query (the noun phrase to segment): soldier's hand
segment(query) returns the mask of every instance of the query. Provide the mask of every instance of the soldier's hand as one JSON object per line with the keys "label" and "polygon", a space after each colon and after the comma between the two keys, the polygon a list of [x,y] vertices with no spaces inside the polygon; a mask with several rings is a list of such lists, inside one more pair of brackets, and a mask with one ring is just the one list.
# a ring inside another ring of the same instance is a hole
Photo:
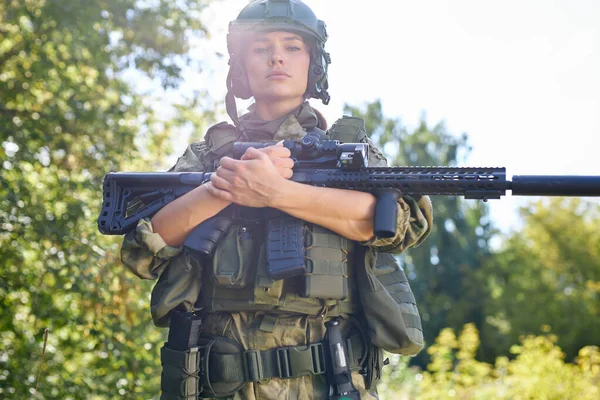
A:
{"label": "soldier's hand", "polygon": [[[281,141],[275,145],[253,150],[266,154],[277,168],[281,176],[289,180],[293,175],[293,171],[294,161],[290,158],[291,154],[289,149],[283,146],[283,141]],[[249,160],[256,159],[255,153],[253,152],[246,151],[239,160]]]}
{"label": "soldier's hand", "polygon": [[[282,192],[282,183],[291,176],[291,167],[293,162],[289,157],[289,150],[283,147],[263,151],[253,148],[248,149],[243,159],[237,160],[224,156],[220,161],[220,165],[211,176],[211,184],[206,187],[212,195],[221,199],[233,202],[240,205],[252,207],[268,207],[286,194]],[[287,153],[288,157],[284,157]]]}

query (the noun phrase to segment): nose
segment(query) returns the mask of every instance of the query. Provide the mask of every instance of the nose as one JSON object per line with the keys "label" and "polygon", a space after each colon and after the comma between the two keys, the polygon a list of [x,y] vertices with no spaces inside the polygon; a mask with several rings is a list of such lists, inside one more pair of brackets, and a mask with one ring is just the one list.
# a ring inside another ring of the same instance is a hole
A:
{"label": "nose", "polygon": [[273,66],[279,64],[283,64],[283,58],[280,52],[278,51],[274,51],[276,52],[273,52],[271,57],[270,60],[270,65]]}

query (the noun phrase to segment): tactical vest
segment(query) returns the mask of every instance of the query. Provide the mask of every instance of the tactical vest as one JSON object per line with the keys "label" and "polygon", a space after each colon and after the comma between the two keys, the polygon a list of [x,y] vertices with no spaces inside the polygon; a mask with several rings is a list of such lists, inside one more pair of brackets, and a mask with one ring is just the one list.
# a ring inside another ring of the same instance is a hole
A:
{"label": "tactical vest", "polygon": [[[361,370],[365,377],[365,388],[370,389],[382,375],[383,349],[402,354],[415,354],[422,348],[423,338],[417,308],[405,275],[392,255],[384,253],[379,255],[371,248],[362,246],[315,224],[305,223],[303,227],[306,275],[277,280],[271,279],[267,271],[265,220],[257,209],[245,208],[251,215],[232,219],[233,223],[215,249],[211,259],[202,258],[204,278],[199,301],[205,312],[228,311],[265,311],[257,329],[272,333],[281,312],[328,317],[362,313],[362,318],[343,318],[346,322],[358,328],[358,336],[348,331],[343,339],[348,347],[348,364],[351,371]],[[294,378],[305,375],[319,375],[325,372],[327,361],[320,342],[266,349],[244,349],[239,342],[219,335],[199,335],[198,347],[185,339],[183,348],[172,348],[165,345],[161,351],[163,370],[160,388],[171,398],[194,398],[201,392],[201,397],[222,397],[234,394],[248,381],[256,382],[276,378]],[[207,132],[206,144],[210,150],[206,162],[213,165],[222,157],[232,153],[232,144],[239,139],[233,126],[220,123]],[[336,122],[323,136],[346,143],[367,141],[363,120],[345,117]],[[182,332],[195,338],[198,332],[187,328],[194,321],[199,328],[202,318],[186,312],[182,320],[172,319],[169,341],[175,343]]]}
{"label": "tactical vest", "polygon": [[[354,265],[353,250],[355,243],[323,227],[308,222],[304,226],[305,259],[308,272],[306,276],[295,277],[282,280],[273,280],[268,277],[265,244],[265,224],[258,218],[239,221],[233,224],[215,251],[212,260],[207,262],[200,302],[206,311],[267,311],[276,313],[327,314],[331,316],[357,313],[359,308],[353,269]],[[239,140],[239,133],[230,125],[223,123],[213,126],[207,133],[205,139],[209,147],[209,158],[215,165],[222,156],[231,156],[233,143]],[[336,122],[327,132],[322,132],[326,138],[350,143],[363,141],[365,135],[364,122],[359,118],[344,117]]]}
{"label": "tactical vest", "polygon": [[[216,250],[213,258],[204,269],[204,281],[200,301],[206,311],[266,311],[274,313],[294,313],[335,316],[358,313],[361,308],[359,302],[355,267],[355,243],[318,225],[306,223],[304,227],[307,275],[283,280],[273,280],[268,277],[265,249],[265,226],[256,220],[234,223]],[[369,269],[398,306],[403,322],[396,321],[407,326],[418,343],[422,343],[422,331],[420,318],[414,297],[404,273],[393,256],[388,254],[377,254],[369,250],[370,255],[367,259]],[[234,142],[239,140],[238,132],[232,125],[221,123],[210,128],[205,139],[210,149],[209,158],[213,166],[222,157],[231,155]],[[365,142],[366,132],[364,121],[359,118],[344,116],[336,121],[324,135],[326,139],[338,140],[343,143]]]}

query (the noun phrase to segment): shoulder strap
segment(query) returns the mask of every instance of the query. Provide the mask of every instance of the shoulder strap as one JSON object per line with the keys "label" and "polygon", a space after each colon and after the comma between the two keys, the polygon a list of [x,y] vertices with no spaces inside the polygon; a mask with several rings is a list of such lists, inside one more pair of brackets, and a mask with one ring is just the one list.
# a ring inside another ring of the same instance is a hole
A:
{"label": "shoulder strap", "polygon": [[364,120],[360,118],[348,116],[343,116],[334,123],[328,131],[328,134],[332,140],[338,140],[343,143],[358,143],[363,141],[366,137],[366,129]]}

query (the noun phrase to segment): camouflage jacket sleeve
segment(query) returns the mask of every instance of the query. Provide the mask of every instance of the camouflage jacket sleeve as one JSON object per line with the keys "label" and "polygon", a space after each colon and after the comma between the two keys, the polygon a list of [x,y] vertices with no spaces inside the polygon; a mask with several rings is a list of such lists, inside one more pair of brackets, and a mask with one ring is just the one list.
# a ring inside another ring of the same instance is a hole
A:
{"label": "camouflage jacket sleeve", "polygon": [[[397,231],[395,236],[391,238],[376,238],[360,244],[369,246],[380,252],[399,254],[408,248],[417,246],[425,240],[431,231],[433,222],[432,205],[430,198],[428,196],[424,196],[418,201],[408,196],[402,196],[398,201],[398,208]],[[387,166],[387,160],[383,154],[367,136],[363,141],[369,144],[369,166],[380,167]]]}
{"label": "camouflage jacket sleeve", "polygon": [[[138,222],[136,229],[130,232],[125,235],[121,251],[121,260],[124,265],[136,275],[143,279],[158,279],[162,274],[171,259],[176,256],[181,252],[181,247],[172,247],[167,245],[159,234],[153,232],[151,223],[149,219],[143,219]],[[208,162],[206,154],[207,150],[204,142],[190,144],[183,155],[178,159],[176,163],[169,171],[174,172],[204,171]]]}
{"label": "camouflage jacket sleeve", "polygon": [[[169,326],[169,312],[176,307],[181,307],[188,311],[194,311],[202,283],[201,277],[202,271],[193,254],[183,246],[177,247],[168,246],[159,234],[154,232],[149,219],[141,219],[135,230],[125,235],[121,251],[121,259],[123,264],[136,275],[140,278],[158,280],[152,291],[151,298],[151,312],[154,323],[158,326]],[[209,162],[205,142],[191,144],[173,167],[168,171],[175,172],[198,171],[205,171]]]}

